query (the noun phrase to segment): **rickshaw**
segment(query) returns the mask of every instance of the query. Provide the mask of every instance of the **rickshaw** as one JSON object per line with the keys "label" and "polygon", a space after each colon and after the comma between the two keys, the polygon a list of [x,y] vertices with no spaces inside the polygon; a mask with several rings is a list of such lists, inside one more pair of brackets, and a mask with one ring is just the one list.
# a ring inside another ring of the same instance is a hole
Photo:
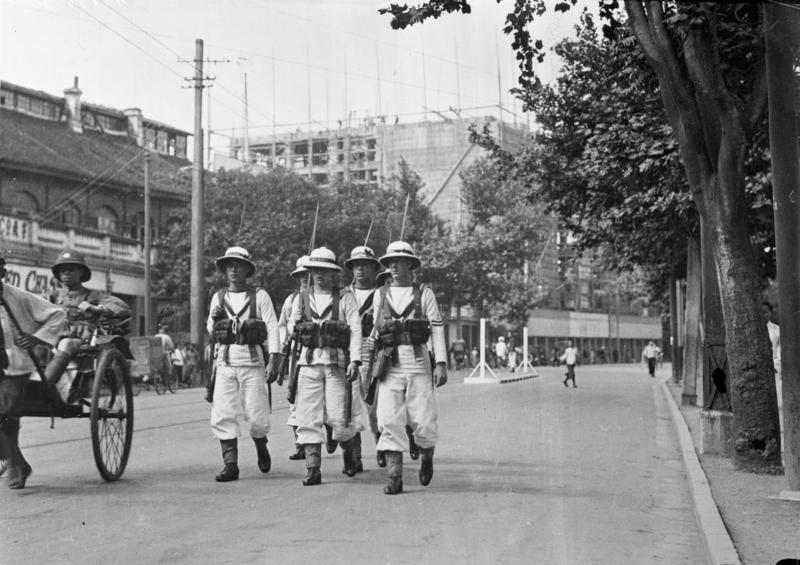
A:
{"label": "rickshaw", "polygon": [[[102,316],[89,344],[82,345],[79,352],[66,369],[62,380],[66,377],[71,382],[66,400],[47,384],[42,368],[32,351],[27,351],[36,366],[40,380],[26,379],[20,404],[14,411],[14,416],[24,417],[77,418],[89,418],[95,464],[102,478],[112,483],[121,477],[128,461],[132,441],[134,418],[133,396],[128,362],[132,357],[127,339],[123,335],[125,325],[130,319],[120,320]],[[0,293],[0,305],[5,308],[12,323],[20,331],[19,323]]]}
{"label": "rickshaw", "polygon": [[162,338],[150,336],[131,337],[129,341],[132,358],[130,365],[130,372],[133,385],[133,394],[138,395],[143,388],[149,390],[150,383],[154,386],[155,392],[160,395],[165,394],[168,389],[170,393],[175,393],[179,386],[177,375],[173,370],[163,346]]}

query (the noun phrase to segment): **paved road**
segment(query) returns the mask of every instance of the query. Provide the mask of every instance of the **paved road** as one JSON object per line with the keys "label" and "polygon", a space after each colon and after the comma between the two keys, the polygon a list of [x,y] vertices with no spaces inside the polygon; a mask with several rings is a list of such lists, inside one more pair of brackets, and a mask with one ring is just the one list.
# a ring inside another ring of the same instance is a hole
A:
{"label": "paved road", "polygon": [[111,485],[100,480],[92,459],[88,421],[57,421],[53,431],[45,419],[23,420],[23,447],[35,470],[25,491],[0,490],[0,564],[268,563],[432,563],[583,564],[704,563],[705,557],[666,404],[641,366],[596,366],[577,368],[577,389],[562,387],[563,370],[543,367],[539,378],[500,385],[463,385],[464,371],[451,375],[451,383],[439,391],[441,442],[437,449],[435,478],[427,489],[416,482],[418,462],[407,462],[404,478],[406,493],[391,498],[382,494],[384,471],[375,469],[371,438],[365,438],[366,472],[351,480],[341,473],[341,454],[323,457],[323,486],[302,487],[303,463],[287,461],[292,442],[282,390],[277,393],[270,447],[273,457],[273,472],[262,476],[256,468],[254,450],[249,440],[240,447],[241,480],[221,485],[212,480],[220,465],[219,447],[211,438],[207,422],[209,409],[199,389],[182,390],[174,395],[158,396],[146,392],[137,397],[133,453],[123,479]]}

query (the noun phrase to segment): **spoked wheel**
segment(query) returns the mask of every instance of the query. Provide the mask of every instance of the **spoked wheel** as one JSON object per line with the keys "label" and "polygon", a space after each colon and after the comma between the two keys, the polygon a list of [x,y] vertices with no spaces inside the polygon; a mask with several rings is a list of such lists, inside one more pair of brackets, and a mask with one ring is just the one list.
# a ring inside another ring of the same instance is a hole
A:
{"label": "spoked wheel", "polygon": [[132,441],[133,427],[133,395],[127,362],[121,352],[114,348],[107,348],[102,351],[98,359],[92,391],[90,417],[92,442],[95,461],[101,476],[107,481],[114,481],[122,477],[129,455]]}
{"label": "spoked wheel", "polygon": [[159,395],[165,394],[167,387],[165,378],[162,374],[156,373],[154,379],[154,383],[153,381],[155,392]]}

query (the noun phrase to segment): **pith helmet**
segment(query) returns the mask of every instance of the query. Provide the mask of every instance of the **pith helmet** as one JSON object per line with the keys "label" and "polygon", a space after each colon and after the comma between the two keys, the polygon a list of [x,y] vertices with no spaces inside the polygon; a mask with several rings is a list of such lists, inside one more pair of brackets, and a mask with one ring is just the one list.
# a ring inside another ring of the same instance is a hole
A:
{"label": "pith helmet", "polygon": [[295,269],[291,272],[291,276],[296,276],[304,274],[308,272],[307,267],[306,269],[306,264],[309,259],[309,255],[303,255],[296,260],[296,265]]}
{"label": "pith helmet", "polygon": [[216,266],[220,271],[224,272],[226,263],[230,261],[239,261],[248,265],[248,272],[246,276],[249,277],[255,273],[255,265],[252,260],[249,252],[245,248],[238,246],[228,247],[223,256],[216,259]]}
{"label": "pith helmet", "polygon": [[388,261],[391,259],[402,258],[409,259],[412,263],[411,270],[418,268],[421,264],[421,260],[415,255],[412,247],[409,243],[402,241],[396,241],[389,244],[385,254],[380,259],[380,263],[388,268]]}
{"label": "pith helmet", "polygon": [[376,282],[376,285],[380,287],[385,285],[387,281],[392,280],[392,275],[390,269],[386,269],[377,274],[375,278]]}
{"label": "pith helmet", "polygon": [[327,269],[337,271],[341,271],[341,269],[336,263],[336,257],[333,251],[325,247],[320,247],[312,251],[305,265],[307,269],[319,268],[317,269]]}
{"label": "pith helmet", "polygon": [[353,266],[356,261],[368,261],[373,262],[378,270],[381,266],[380,263],[376,257],[372,248],[365,246],[357,246],[352,250],[349,258],[344,263],[345,267],[352,270]]}
{"label": "pith helmet", "polygon": [[56,263],[52,266],[51,270],[55,278],[60,280],[60,272],[62,268],[68,265],[78,265],[81,269],[81,274],[80,281],[85,282],[89,281],[91,277],[91,270],[86,263],[85,258],[83,254],[72,250],[65,250],[58,257]]}

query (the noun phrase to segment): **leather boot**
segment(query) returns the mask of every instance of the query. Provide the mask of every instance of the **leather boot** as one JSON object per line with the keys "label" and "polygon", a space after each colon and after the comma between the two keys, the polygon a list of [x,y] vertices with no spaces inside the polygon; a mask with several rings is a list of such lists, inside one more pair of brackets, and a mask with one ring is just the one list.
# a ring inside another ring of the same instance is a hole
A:
{"label": "leather boot", "polygon": [[229,440],[220,440],[220,443],[223,457],[224,467],[214,479],[218,482],[225,482],[238,480],[239,476],[238,459],[238,443],[237,439],[231,439]]}
{"label": "leather boot", "polygon": [[307,476],[303,481],[303,486],[309,486],[321,484],[321,472],[320,468],[321,462],[321,444],[317,443],[318,444],[304,444],[303,446],[306,457]]}
{"label": "leather boot", "polygon": [[406,426],[405,429],[408,438],[409,444],[409,453],[412,460],[416,460],[419,458],[420,454],[419,448],[415,442],[412,428],[410,426]]}
{"label": "leather boot", "polygon": [[305,459],[305,453],[302,445],[297,442],[297,426],[292,426],[295,440],[295,452],[289,456],[289,460],[301,460]]}
{"label": "leather boot", "polygon": [[332,433],[333,431],[331,426],[325,424],[326,434],[326,450],[328,454],[334,453],[338,444],[338,441],[332,438]]}
{"label": "leather boot", "polygon": [[345,441],[339,441],[342,450],[344,465],[342,472],[349,477],[353,477],[357,472],[353,449],[353,439]]}
{"label": "leather boot", "polygon": [[[386,458],[385,456],[385,452],[378,450],[376,457],[377,461],[377,465],[381,468],[385,468],[387,464]],[[375,432],[375,436],[376,446],[379,441],[381,436],[380,432],[376,433]]]}
{"label": "leather boot", "polygon": [[58,382],[65,371],[71,359],[71,355],[64,351],[56,351],[53,358],[47,365],[44,370],[45,377],[48,384],[52,386]]}
{"label": "leather boot", "polygon": [[352,440],[353,452],[353,456],[355,461],[355,465],[356,473],[362,473],[364,470],[362,459],[361,433],[356,433]]}
{"label": "leather boot", "polygon": [[433,463],[434,447],[422,448],[421,451],[422,458],[419,473],[419,481],[421,485],[426,486],[431,482],[433,475]]}
{"label": "leather boot", "polygon": [[267,446],[268,441],[266,436],[262,438],[253,438],[257,453],[259,470],[263,473],[268,473],[271,468],[271,458]]}
{"label": "leather boot", "polygon": [[384,494],[391,495],[399,494],[403,492],[402,474],[403,460],[403,453],[396,451],[384,451],[388,466],[388,484],[383,490]]}

